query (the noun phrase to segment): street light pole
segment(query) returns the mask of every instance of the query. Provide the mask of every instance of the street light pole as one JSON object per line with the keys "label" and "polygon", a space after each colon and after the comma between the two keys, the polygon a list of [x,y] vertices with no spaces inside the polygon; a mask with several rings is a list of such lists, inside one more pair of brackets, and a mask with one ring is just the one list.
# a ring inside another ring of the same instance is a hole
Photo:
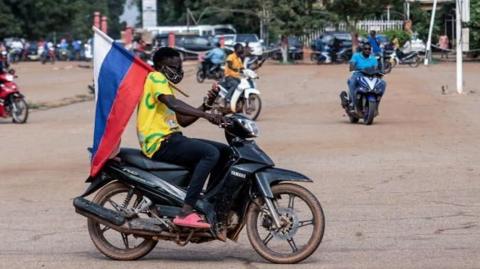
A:
{"label": "street light pole", "polygon": [[463,92],[463,60],[462,55],[463,57],[462,38],[462,25],[461,20],[462,22],[461,13],[461,1],[463,0],[456,0],[456,58],[457,86],[457,92],[460,94],[464,93]]}

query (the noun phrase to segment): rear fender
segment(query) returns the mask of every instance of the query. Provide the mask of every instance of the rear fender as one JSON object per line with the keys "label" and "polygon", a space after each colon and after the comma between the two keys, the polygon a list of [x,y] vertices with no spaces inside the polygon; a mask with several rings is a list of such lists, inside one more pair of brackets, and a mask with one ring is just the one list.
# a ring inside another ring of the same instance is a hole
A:
{"label": "rear fender", "polygon": [[86,182],[90,184],[80,197],[85,197],[95,192],[107,184],[113,181],[114,181],[114,179],[110,177],[105,173],[101,171],[99,175],[95,177],[91,177],[87,178]]}
{"label": "rear fender", "polygon": [[311,179],[304,175],[294,171],[284,169],[276,168],[267,168],[255,174],[255,181],[259,192],[265,197],[269,198],[273,198],[273,194],[271,190],[271,186],[285,181],[306,182],[313,182]]}

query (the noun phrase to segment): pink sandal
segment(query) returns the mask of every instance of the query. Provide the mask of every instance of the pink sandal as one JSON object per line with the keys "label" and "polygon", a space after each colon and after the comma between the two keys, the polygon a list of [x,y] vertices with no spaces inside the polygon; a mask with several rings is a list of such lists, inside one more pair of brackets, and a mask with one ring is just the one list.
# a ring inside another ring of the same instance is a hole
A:
{"label": "pink sandal", "polygon": [[209,223],[205,222],[200,216],[200,215],[194,212],[191,213],[184,217],[176,216],[173,222],[176,225],[186,227],[203,229],[207,229],[211,227]]}

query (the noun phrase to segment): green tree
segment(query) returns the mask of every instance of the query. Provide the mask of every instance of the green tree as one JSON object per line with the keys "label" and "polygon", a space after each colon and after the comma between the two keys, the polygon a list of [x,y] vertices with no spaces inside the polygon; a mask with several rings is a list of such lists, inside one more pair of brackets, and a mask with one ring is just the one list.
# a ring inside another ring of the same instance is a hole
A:
{"label": "green tree", "polygon": [[119,17],[123,12],[124,0],[36,0],[4,0],[0,2],[0,33],[3,37],[14,36],[20,36],[29,39],[48,38],[48,39],[64,37],[85,38],[92,36],[91,28],[94,11],[100,11],[109,18],[109,34],[116,39],[120,36],[121,25],[119,21]]}
{"label": "green tree", "polygon": [[473,49],[480,49],[480,0],[471,0],[470,5],[471,3],[470,10],[471,14],[470,15],[470,22],[468,25],[470,28],[470,48]]}

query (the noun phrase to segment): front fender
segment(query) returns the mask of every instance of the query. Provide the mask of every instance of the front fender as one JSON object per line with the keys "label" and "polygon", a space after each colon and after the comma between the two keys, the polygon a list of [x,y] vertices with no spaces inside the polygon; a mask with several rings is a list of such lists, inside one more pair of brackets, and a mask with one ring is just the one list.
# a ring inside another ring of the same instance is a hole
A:
{"label": "front fender", "polygon": [[245,89],[244,92],[244,97],[247,98],[252,94],[255,94],[260,95],[260,91],[254,88],[247,88],[249,89]]}
{"label": "front fender", "polygon": [[258,189],[263,196],[269,198],[273,198],[273,194],[270,187],[272,184],[276,184],[280,182],[286,181],[309,182],[313,182],[311,179],[304,175],[294,171],[284,169],[276,168],[267,168],[255,174],[255,179]]}

